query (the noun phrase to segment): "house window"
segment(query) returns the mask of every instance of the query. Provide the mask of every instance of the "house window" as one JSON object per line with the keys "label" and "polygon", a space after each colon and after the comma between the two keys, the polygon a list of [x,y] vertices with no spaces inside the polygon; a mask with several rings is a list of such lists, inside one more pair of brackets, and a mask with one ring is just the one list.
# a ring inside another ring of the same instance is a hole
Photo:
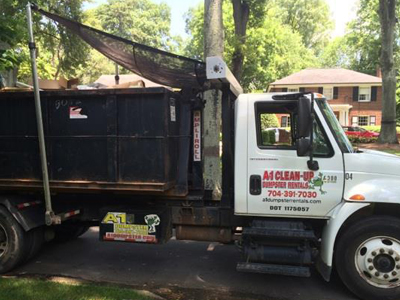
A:
{"label": "house window", "polygon": [[299,89],[297,88],[288,88],[288,92],[299,92]]}
{"label": "house window", "polygon": [[370,120],[369,125],[375,126],[376,124],[376,116],[370,116]]}
{"label": "house window", "polygon": [[371,92],[371,88],[369,87],[360,87],[359,90],[359,99],[357,99],[361,102],[366,102],[370,101],[371,97],[370,98]]}
{"label": "house window", "polygon": [[281,127],[290,127],[291,123],[290,120],[290,116],[282,116],[281,119]]}
{"label": "house window", "polygon": [[329,100],[333,99],[333,87],[324,87],[323,92],[323,93],[327,100]]}
{"label": "house window", "polygon": [[369,125],[368,122],[369,124],[368,120],[368,116],[359,116],[358,119],[358,125],[361,126],[367,126]]}
{"label": "house window", "polygon": [[352,126],[361,126],[376,125],[376,116],[353,116],[352,119]]}

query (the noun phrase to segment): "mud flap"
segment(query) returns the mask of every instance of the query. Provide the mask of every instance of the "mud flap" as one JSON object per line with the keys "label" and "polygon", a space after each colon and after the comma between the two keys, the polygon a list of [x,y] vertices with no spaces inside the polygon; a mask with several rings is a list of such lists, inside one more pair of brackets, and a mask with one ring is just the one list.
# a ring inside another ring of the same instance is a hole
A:
{"label": "mud flap", "polygon": [[171,214],[169,209],[165,208],[160,210],[108,210],[102,212],[100,222],[100,241],[117,241],[139,243],[161,244],[166,242],[172,237],[172,229]]}

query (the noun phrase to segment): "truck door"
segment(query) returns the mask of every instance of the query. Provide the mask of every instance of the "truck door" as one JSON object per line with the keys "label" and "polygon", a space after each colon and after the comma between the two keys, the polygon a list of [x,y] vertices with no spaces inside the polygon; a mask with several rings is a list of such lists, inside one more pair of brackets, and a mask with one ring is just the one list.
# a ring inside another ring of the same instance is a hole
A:
{"label": "truck door", "polygon": [[248,214],[255,215],[323,217],[342,200],[344,177],[344,168],[342,154],[321,113],[315,104],[316,117],[313,124],[314,140],[314,156],[320,167],[317,171],[311,171],[306,164],[310,157],[298,157],[296,151],[295,140],[297,101],[280,101],[257,101],[248,103],[249,107],[248,128],[248,183],[247,206]]}

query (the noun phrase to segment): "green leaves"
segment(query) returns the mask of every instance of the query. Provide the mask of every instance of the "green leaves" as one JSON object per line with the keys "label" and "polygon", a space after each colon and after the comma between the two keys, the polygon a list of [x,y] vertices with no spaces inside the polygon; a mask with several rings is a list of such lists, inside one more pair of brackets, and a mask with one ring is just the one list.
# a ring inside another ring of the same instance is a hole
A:
{"label": "green leaves", "polygon": [[[64,28],[54,22],[44,18],[39,13],[33,12],[32,16],[33,20],[35,40],[38,48],[38,67],[39,77],[47,79],[52,78],[56,78],[62,75],[66,77],[72,77],[76,75],[77,68],[84,66],[87,56],[88,46],[76,36],[70,33]],[[9,44],[12,50],[4,52],[0,52],[0,69],[14,68],[19,67],[20,70],[18,76],[20,80],[26,81],[30,76],[30,64],[29,53],[27,47],[28,40],[26,14],[26,6],[28,0],[15,1],[9,0],[0,0],[0,44],[5,42]],[[65,1],[51,0],[47,1],[41,0],[37,0],[38,5],[44,9],[78,21],[82,21],[82,6],[83,0],[73,0]]]}
{"label": "green leaves", "polygon": [[334,27],[334,23],[330,16],[330,11],[327,2],[324,0],[272,0],[272,4],[277,8],[277,15],[281,18],[283,23],[289,26],[295,32],[299,33],[302,39],[303,43],[307,48],[312,49],[317,55],[321,51],[328,42],[331,31]]}
{"label": "green leaves", "polygon": [[3,71],[12,69],[18,65],[20,61],[18,54],[13,50],[11,49],[9,49],[4,51],[0,50],[0,71]]}
{"label": "green leaves", "polygon": [[170,23],[171,15],[170,8],[164,3],[156,4],[149,0],[109,0],[108,3],[100,5],[95,11],[95,15],[99,19],[101,26],[106,32],[143,44],[168,50],[170,49]]}
{"label": "green leaves", "polygon": [[[288,25],[284,23],[280,15],[282,9],[276,5],[275,1],[268,2],[267,5],[256,5],[257,0],[250,4],[252,9],[247,30],[246,44],[244,44],[236,38],[234,32],[233,9],[230,1],[224,1],[223,8],[225,48],[224,58],[230,65],[230,69],[235,46],[239,45],[245,55],[241,84],[245,91],[264,90],[268,87],[268,84],[278,79],[289,75],[304,68],[317,65],[317,61],[312,49],[307,48],[303,43],[301,34]],[[186,31],[192,36],[185,48],[185,55],[196,58],[203,59],[203,4],[190,10],[186,16]]]}
{"label": "green leaves", "polygon": [[[378,12],[378,0],[360,0],[356,18],[349,23],[347,27],[347,32],[344,37],[338,38],[332,41],[324,50],[321,56],[321,61],[323,66],[330,67],[340,66],[364,73],[376,75],[376,69],[380,64],[379,60],[381,44],[380,37],[381,29]],[[400,47],[399,27],[397,26],[395,49],[395,60],[397,65],[399,65]],[[400,15],[400,1],[397,0],[397,15]]]}

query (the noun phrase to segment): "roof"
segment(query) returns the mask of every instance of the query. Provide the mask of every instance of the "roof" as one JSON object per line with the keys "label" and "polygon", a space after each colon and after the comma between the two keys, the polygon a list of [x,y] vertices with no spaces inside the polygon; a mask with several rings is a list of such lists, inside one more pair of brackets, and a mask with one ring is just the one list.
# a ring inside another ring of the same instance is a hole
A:
{"label": "roof", "polygon": [[339,68],[336,69],[306,69],[283,78],[270,84],[273,85],[295,85],[326,84],[351,84],[355,83],[360,84],[382,84],[382,78],[350,70]]}
{"label": "roof", "polygon": [[[119,77],[119,84],[127,83],[136,81],[141,80],[145,83],[145,87],[165,87],[165,86],[155,83],[140,76],[135,74],[120,74]],[[115,84],[115,74],[113,75],[101,75],[95,82],[95,83],[99,83],[107,86],[108,87],[114,86]]]}

